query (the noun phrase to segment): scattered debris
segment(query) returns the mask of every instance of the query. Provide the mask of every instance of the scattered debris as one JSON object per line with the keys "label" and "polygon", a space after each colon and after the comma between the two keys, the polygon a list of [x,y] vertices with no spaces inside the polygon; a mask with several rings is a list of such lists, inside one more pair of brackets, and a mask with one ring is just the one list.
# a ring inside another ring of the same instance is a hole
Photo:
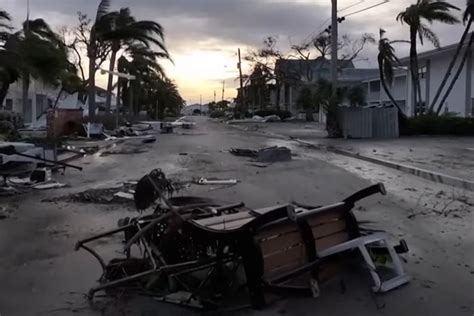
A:
{"label": "scattered debris", "polygon": [[0,220],[5,219],[9,217],[11,212],[11,208],[10,210],[7,206],[0,206]]}
{"label": "scattered debris", "polygon": [[195,182],[200,185],[233,185],[238,183],[238,180],[234,179],[211,179],[201,178]]}
{"label": "scattered debris", "polygon": [[129,200],[134,200],[134,195],[131,193],[121,192],[119,192],[113,195],[116,197],[117,197]]}
{"label": "scattered debris", "polygon": [[257,160],[259,162],[279,162],[290,161],[292,160],[291,151],[289,148],[283,147],[270,147],[272,148],[267,148],[259,150]]}
{"label": "scattered debris", "polygon": [[270,165],[269,164],[257,163],[250,163],[246,165],[257,167],[260,168],[266,168]]}
{"label": "scattered debris", "polygon": [[87,138],[103,138],[104,128],[103,124],[99,123],[84,123],[83,126],[85,133]]}
{"label": "scattered debris", "polygon": [[50,182],[52,183],[37,184],[33,185],[33,188],[39,190],[45,190],[49,189],[62,188],[67,186],[67,185],[62,183],[56,182]]}
{"label": "scattered debris", "polygon": [[258,150],[246,149],[236,148],[232,148],[228,151],[232,154],[237,156],[253,158],[260,162],[274,162],[291,161],[292,157],[291,150],[286,147],[281,147],[275,146],[273,147],[265,148]]}
{"label": "scattered debris", "polygon": [[186,156],[189,154],[184,152],[183,153],[179,153],[180,156]]}
{"label": "scattered debris", "polygon": [[119,204],[123,205],[130,199],[122,197],[115,195],[120,192],[129,197],[128,192],[131,190],[135,189],[135,184],[127,182],[125,183],[120,183],[114,187],[93,189],[89,189],[82,192],[72,194],[65,196],[52,198],[48,199],[45,199],[41,202],[55,202],[64,201],[80,203],[110,204]]}
{"label": "scattered debris", "polygon": [[160,129],[162,134],[168,134],[173,133],[173,129],[174,129],[173,125],[170,123],[161,123],[160,125]]}

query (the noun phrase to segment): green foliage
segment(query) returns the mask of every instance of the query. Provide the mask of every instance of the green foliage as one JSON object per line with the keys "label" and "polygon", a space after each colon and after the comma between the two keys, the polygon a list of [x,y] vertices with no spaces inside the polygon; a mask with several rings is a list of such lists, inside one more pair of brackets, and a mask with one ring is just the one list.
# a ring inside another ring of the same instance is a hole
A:
{"label": "green foliage", "polygon": [[215,110],[211,112],[209,116],[212,118],[224,118],[226,116],[226,112],[221,110]]}
{"label": "green foliage", "polygon": [[346,97],[349,101],[350,105],[354,107],[363,105],[365,102],[366,93],[364,87],[360,85],[356,85],[358,86],[353,86],[348,89],[346,93]]}
{"label": "green foliage", "polygon": [[304,87],[301,91],[299,96],[297,100],[297,106],[302,109],[305,110],[312,110],[315,108],[315,104],[312,91],[309,87]]}
{"label": "green foliage", "polygon": [[401,135],[447,135],[470,136],[474,136],[474,118],[467,118],[455,117],[451,115],[444,115],[438,116],[433,114],[431,115],[423,115],[412,118],[408,118],[406,123],[401,130]]}

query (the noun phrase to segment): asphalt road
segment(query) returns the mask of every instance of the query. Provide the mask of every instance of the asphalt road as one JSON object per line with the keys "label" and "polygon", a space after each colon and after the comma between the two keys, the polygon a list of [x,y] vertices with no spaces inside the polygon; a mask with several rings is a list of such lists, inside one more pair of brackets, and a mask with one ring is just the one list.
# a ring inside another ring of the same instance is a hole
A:
{"label": "asphalt road", "polygon": [[[321,298],[284,298],[262,311],[243,310],[236,313],[243,315],[315,315],[402,315],[472,315],[474,311],[474,237],[472,207],[451,213],[440,215],[429,211],[436,195],[441,191],[447,196],[451,196],[451,189],[390,170],[307,148],[288,141],[236,130],[198,117],[198,125],[196,129],[171,135],[159,135],[157,143],[145,146],[146,152],[137,154],[86,157],[77,162],[85,168],[82,173],[67,169],[65,176],[57,175],[58,180],[69,184],[70,188],[37,192],[11,198],[3,198],[0,202],[15,210],[9,218],[0,221],[0,316],[30,315],[184,315],[194,313],[182,308],[161,304],[145,298],[127,298],[111,301],[105,300],[91,307],[84,296],[100,275],[100,266],[88,253],[74,251],[74,242],[92,234],[116,227],[117,219],[137,214],[130,207],[62,202],[40,202],[45,199],[82,191],[89,188],[110,187],[121,181],[136,180],[155,168],[161,168],[170,176],[183,180],[204,177],[235,178],[241,181],[238,185],[224,188],[216,186],[191,186],[181,193],[222,198],[230,202],[244,201],[249,207],[262,207],[295,200],[312,204],[324,204],[336,202],[373,182],[384,181],[391,194],[386,197],[374,197],[363,202],[357,210],[357,218],[372,220],[375,227],[387,230],[394,239],[405,238],[411,251],[406,257],[406,269],[413,279],[410,284],[385,295],[373,297],[369,290],[369,275],[345,276],[323,287]],[[231,147],[256,148],[279,144],[291,147],[295,155],[292,162],[274,164],[266,168],[258,168],[249,164],[245,158],[234,157],[225,151]],[[97,246],[101,252],[113,255],[120,245],[119,238],[107,240]],[[341,279],[344,283],[347,291],[341,292]],[[445,209],[461,202],[453,200]],[[450,203],[447,197],[438,203]]]}

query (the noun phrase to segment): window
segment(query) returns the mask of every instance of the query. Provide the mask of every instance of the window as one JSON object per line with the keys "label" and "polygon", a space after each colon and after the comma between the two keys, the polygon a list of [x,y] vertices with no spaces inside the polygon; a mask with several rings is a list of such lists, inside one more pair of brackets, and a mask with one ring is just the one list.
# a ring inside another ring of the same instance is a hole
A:
{"label": "window", "polygon": [[424,67],[420,67],[419,70],[419,77],[420,79],[424,79],[426,78],[427,68],[425,65]]}
{"label": "window", "polygon": [[11,111],[13,108],[13,100],[11,99],[6,99],[5,106],[5,110],[7,110]]}
{"label": "window", "polygon": [[375,81],[370,82],[369,87],[370,85],[370,92],[380,92],[381,88],[381,84],[379,80]]}

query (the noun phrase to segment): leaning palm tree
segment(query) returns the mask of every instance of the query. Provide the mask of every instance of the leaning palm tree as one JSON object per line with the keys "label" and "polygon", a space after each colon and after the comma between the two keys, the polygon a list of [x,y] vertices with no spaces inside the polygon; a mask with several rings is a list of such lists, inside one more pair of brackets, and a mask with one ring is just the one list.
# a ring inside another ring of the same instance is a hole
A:
{"label": "leaning palm tree", "polygon": [[22,96],[23,110],[26,111],[30,108],[28,97],[30,82],[30,77],[36,78],[40,78],[46,83],[55,84],[61,71],[67,67],[67,55],[65,47],[56,33],[54,33],[47,23],[42,19],[36,19],[34,20],[28,20],[24,22],[22,31],[18,32],[10,39],[12,48],[14,53],[19,58],[19,62],[17,63],[22,81]]}
{"label": "leaning palm tree", "polygon": [[[110,13],[103,18],[109,20],[109,28],[100,34],[102,40],[111,42],[111,54],[109,66],[109,71],[113,72],[115,68],[116,57],[119,50],[125,46],[138,42],[148,47],[152,44],[157,45],[160,49],[164,56],[168,57],[168,53],[163,42],[163,30],[160,24],[152,21],[136,21],[128,8],[123,8],[119,11]],[[106,109],[110,110],[113,81],[113,74],[109,72],[107,92]]]}
{"label": "leaning palm tree", "polygon": [[[466,10],[464,14],[464,23],[466,26],[462,36],[455,53],[450,63],[443,79],[431,104],[429,113],[433,113],[437,103],[443,91],[446,86],[454,68],[459,58],[462,49],[470,32],[473,21],[474,11],[474,0],[467,0],[467,6]],[[440,103],[436,112],[439,113],[444,103]],[[450,89],[445,93],[449,95],[451,91]]]}
{"label": "leaning palm tree", "polygon": [[416,4],[414,4],[406,8],[403,12],[399,13],[396,19],[402,23],[406,23],[410,28],[410,41],[411,45],[410,52],[410,67],[413,89],[415,96],[415,106],[422,103],[421,88],[419,81],[419,67],[417,53],[417,36],[419,39],[422,46],[425,39],[429,40],[437,49],[441,46],[438,37],[429,27],[425,22],[431,24],[436,21],[448,24],[455,24],[459,22],[459,20],[449,12],[452,10],[460,10],[457,7],[447,2],[439,0],[417,0]]}
{"label": "leaning palm tree", "polygon": [[[465,41],[469,34],[472,25],[474,21],[474,0],[467,0],[467,4],[465,12],[464,11],[463,21],[466,26],[465,30],[462,37],[457,49],[455,56],[454,56],[447,73],[443,81],[442,85],[438,91],[437,98],[443,88],[444,88],[457,60],[462,48],[466,44]],[[460,63],[456,72],[448,88],[440,102],[436,111],[438,115],[441,111],[444,104],[451,93],[465,65],[469,55],[471,52],[471,48],[473,44],[474,38],[474,33],[471,33],[470,38],[467,43],[465,52]],[[434,100],[432,106],[434,110],[437,100]]]}
{"label": "leaning palm tree", "polygon": [[403,41],[391,41],[383,35],[387,32],[380,28],[380,32],[379,47],[378,45],[379,52],[377,57],[379,69],[379,74],[382,86],[386,94],[390,100],[392,104],[396,107],[401,115],[405,116],[405,114],[399,106],[392,94],[387,84],[392,85],[394,77],[394,66],[399,65],[399,60],[395,54],[395,50],[392,44],[398,42],[405,42]]}
{"label": "leaning palm tree", "polygon": [[97,69],[96,61],[98,57],[100,45],[100,35],[101,31],[108,28],[108,24],[109,20],[104,18],[109,12],[110,0],[101,0],[98,7],[96,14],[96,18],[94,23],[91,28],[89,38],[89,42],[87,46],[87,56],[89,60],[89,64],[88,95],[88,111],[89,119],[93,120],[95,116],[96,106],[96,90],[95,77]]}
{"label": "leaning palm tree", "polygon": [[158,78],[165,79],[166,75],[164,70],[158,61],[159,58],[168,58],[167,53],[154,51],[148,47],[142,44],[135,44],[130,46],[125,50],[124,54],[130,58],[130,62],[123,56],[119,59],[119,70],[134,76],[136,79],[128,82],[128,86],[124,84],[121,85],[123,92],[127,94],[130,104],[130,112],[137,112],[137,106],[135,106],[138,100],[136,97],[140,88],[141,83],[145,83],[154,80],[154,78]]}

